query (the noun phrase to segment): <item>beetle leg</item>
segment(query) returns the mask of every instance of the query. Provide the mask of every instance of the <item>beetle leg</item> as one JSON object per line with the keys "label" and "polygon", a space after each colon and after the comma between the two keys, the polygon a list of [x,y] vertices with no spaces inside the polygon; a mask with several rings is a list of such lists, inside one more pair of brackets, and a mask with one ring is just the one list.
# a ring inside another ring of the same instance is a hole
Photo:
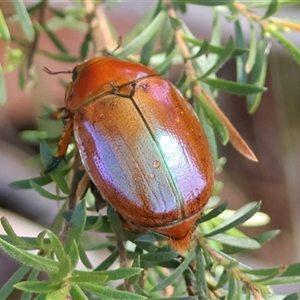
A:
{"label": "beetle leg", "polygon": [[71,138],[73,134],[73,119],[70,119],[66,124],[65,126],[58,145],[58,149],[54,158],[52,162],[46,169],[44,172],[46,174],[50,172],[56,168],[62,160],[65,160],[65,155],[67,151],[68,146],[71,140]]}
{"label": "beetle leg", "polygon": [[67,119],[71,117],[70,111],[68,110],[64,107],[60,108],[59,108],[55,110],[55,111],[51,113],[50,118],[56,120],[62,120]]}
{"label": "beetle leg", "polygon": [[[95,208],[98,213],[100,209],[104,208],[107,204],[107,202],[102,195],[95,185],[91,180],[90,183],[91,181],[90,187],[91,191],[95,198]],[[89,176],[88,178],[90,179]]]}

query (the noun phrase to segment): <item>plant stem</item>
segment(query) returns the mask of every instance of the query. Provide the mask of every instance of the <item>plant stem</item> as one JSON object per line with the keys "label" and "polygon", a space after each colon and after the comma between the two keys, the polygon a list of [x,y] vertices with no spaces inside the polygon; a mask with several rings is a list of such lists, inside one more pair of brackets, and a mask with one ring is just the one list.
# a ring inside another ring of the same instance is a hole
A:
{"label": "plant stem", "polygon": [[252,293],[253,297],[257,300],[261,300],[265,299],[261,296],[259,287],[255,284],[256,283],[251,282],[251,279],[243,274],[240,270],[238,266],[229,268],[227,267],[230,265],[230,261],[216,252],[213,248],[209,246],[208,242],[204,239],[198,236],[198,240],[201,245],[208,251],[211,257],[221,265],[229,272],[234,276],[240,280],[248,290]]}
{"label": "plant stem", "polygon": [[[68,209],[73,211],[76,206],[77,200],[77,191],[79,182],[77,178],[76,174],[81,164],[80,157],[78,150],[75,152],[74,159],[73,170],[71,182],[70,192],[68,202]],[[64,221],[62,230],[60,234],[60,238],[63,244],[65,244],[68,233],[68,231],[70,227],[70,223],[66,221]]]}
{"label": "plant stem", "polygon": [[83,4],[87,11],[86,18],[88,24],[91,37],[93,44],[93,51],[95,56],[102,55],[106,49],[115,49],[117,45],[110,34],[110,31],[107,23],[105,14],[103,10],[103,6],[99,5],[97,7],[97,2],[89,0],[82,0]]}

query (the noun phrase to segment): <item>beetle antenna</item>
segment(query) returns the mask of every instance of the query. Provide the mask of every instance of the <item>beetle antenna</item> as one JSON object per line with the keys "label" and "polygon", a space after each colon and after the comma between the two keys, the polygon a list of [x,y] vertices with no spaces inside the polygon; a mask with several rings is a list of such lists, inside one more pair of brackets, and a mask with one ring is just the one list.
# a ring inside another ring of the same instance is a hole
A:
{"label": "beetle antenna", "polygon": [[55,72],[46,67],[43,67],[43,70],[47,73],[51,75],[62,74],[72,74],[73,72],[73,70],[63,71],[57,71]]}
{"label": "beetle antenna", "polygon": [[109,56],[113,56],[116,51],[122,46],[122,37],[120,36],[119,35],[116,48],[111,51],[113,52],[109,52],[108,55]]}
{"label": "beetle antenna", "polygon": [[117,50],[122,46],[122,36],[119,36],[118,39],[117,43],[117,47],[113,50],[113,53]]}

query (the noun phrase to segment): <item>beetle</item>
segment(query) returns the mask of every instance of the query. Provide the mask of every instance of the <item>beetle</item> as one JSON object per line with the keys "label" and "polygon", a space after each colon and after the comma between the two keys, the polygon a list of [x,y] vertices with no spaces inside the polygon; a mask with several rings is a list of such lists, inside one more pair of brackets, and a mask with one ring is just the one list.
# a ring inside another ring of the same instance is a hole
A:
{"label": "beetle", "polygon": [[[213,163],[208,143],[202,126],[192,107],[175,86],[155,71],[140,64],[115,58],[111,56],[100,56],[86,61],[76,66],[72,72],[72,80],[67,86],[65,96],[65,107],[54,112],[54,118],[68,119],[58,145],[58,149],[53,162],[45,172],[51,171],[65,155],[68,145],[73,137],[78,148],[84,168],[103,198],[111,204],[120,216],[125,229],[142,232],[152,231],[168,237],[172,248],[181,251],[189,249],[195,229],[195,224],[211,194],[214,178]],[[60,72],[55,73],[47,69],[48,73],[55,74]]]}

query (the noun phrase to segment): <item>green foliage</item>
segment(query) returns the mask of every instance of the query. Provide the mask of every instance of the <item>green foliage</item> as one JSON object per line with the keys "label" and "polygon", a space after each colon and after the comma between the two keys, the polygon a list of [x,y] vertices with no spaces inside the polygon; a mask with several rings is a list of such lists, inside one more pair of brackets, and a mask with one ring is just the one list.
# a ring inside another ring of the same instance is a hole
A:
{"label": "green foliage", "polygon": [[[17,235],[7,219],[2,218],[1,223],[7,235],[0,235],[0,249],[22,263],[22,267],[14,274],[0,290],[0,296],[6,298],[15,289],[23,291],[23,299],[65,299],[69,297],[76,299],[164,299],[167,292],[170,299],[298,299],[300,293],[294,293],[287,296],[274,295],[269,286],[290,283],[300,283],[300,263],[271,268],[254,270],[238,261],[233,255],[244,251],[256,249],[278,235],[278,230],[269,231],[253,237],[246,236],[239,228],[250,219],[254,220],[259,213],[260,202],[249,203],[236,211],[229,217],[224,217],[228,209],[228,201],[220,203],[217,197],[218,183],[215,183],[215,192],[198,222],[195,241],[190,251],[183,256],[168,247],[164,237],[153,233],[138,234],[124,230],[119,216],[111,206],[107,206],[107,216],[97,216],[90,213],[98,205],[87,187],[77,200],[74,189],[84,177],[84,171],[78,169],[74,160],[77,151],[74,146],[68,149],[66,161],[50,173],[11,183],[12,187],[19,189],[33,189],[42,196],[52,201],[60,201],[64,203],[50,230],[44,230],[35,238],[21,237]],[[217,135],[224,145],[230,140],[241,153],[255,160],[247,146],[215,104],[219,91],[246,96],[246,103],[249,113],[255,113],[264,91],[268,59],[268,38],[272,37],[290,53],[296,63],[300,64],[300,50],[283,35],[285,30],[300,30],[299,23],[274,18],[274,14],[287,2],[278,0],[254,2],[228,0],[186,1],[159,1],[123,40],[121,47],[110,45],[105,50],[119,58],[140,61],[167,76],[172,65],[186,62],[176,86],[188,97],[193,96],[195,110],[202,122],[208,138],[216,167],[221,165],[217,152],[216,141]],[[7,48],[8,61],[0,71],[0,103],[6,103],[4,72],[19,68],[20,87],[24,88],[36,79],[33,75],[34,58],[36,53],[64,62],[80,62],[93,51],[97,52],[93,27],[85,18],[86,13],[85,2],[74,2],[72,7],[54,8],[50,2],[42,0],[27,8],[22,1],[14,1],[15,13],[14,19],[18,22],[25,38],[18,39],[10,34],[8,23],[0,10],[0,38],[9,45],[12,40],[18,45],[18,49]],[[189,11],[189,4],[210,6],[213,12],[211,41],[197,39],[177,13]],[[40,145],[40,156],[33,161],[44,171],[53,159],[52,138],[44,131],[27,131],[21,136],[29,142]],[[61,27],[84,32],[84,37],[75,54],[71,54],[66,42],[59,39],[56,33]],[[221,42],[222,32],[218,17],[225,11],[228,22],[233,22],[234,33],[223,46]],[[230,81],[219,77],[217,72],[230,60],[236,60],[236,81]],[[108,256],[94,267],[88,258],[89,250],[100,250],[106,248],[109,252]],[[57,51],[53,53],[40,49],[36,41],[41,34],[46,35]],[[106,233],[107,239],[93,244],[86,241],[87,235],[96,232]],[[249,22],[250,40],[246,43],[240,19],[244,18]],[[107,23],[108,32],[102,32],[102,36],[109,36],[118,41],[110,20],[101,20]],[[49,19],[40,18],[38,23],[32,21],[37,12],[42,17],[46,10],[52,12]],[[42,271],[47,274],[47,281],[39,281],[38,274]],[[123,1],[107,1],[108,10]],[[57,194],[49,192],[46,185],[56,185]],[[262,15],[254,11],[257,7],[266,9]],[[78,265],[83,264],[88,270],[83,272]],[[121,265],[113,269],[119,260]],[[122,279],[122,284],[113,282]],[[21,281],[26,274],[27,281]],[[257,29],[261,30],[257,37]],[[239,141],[238,145],[232,140]]]}

